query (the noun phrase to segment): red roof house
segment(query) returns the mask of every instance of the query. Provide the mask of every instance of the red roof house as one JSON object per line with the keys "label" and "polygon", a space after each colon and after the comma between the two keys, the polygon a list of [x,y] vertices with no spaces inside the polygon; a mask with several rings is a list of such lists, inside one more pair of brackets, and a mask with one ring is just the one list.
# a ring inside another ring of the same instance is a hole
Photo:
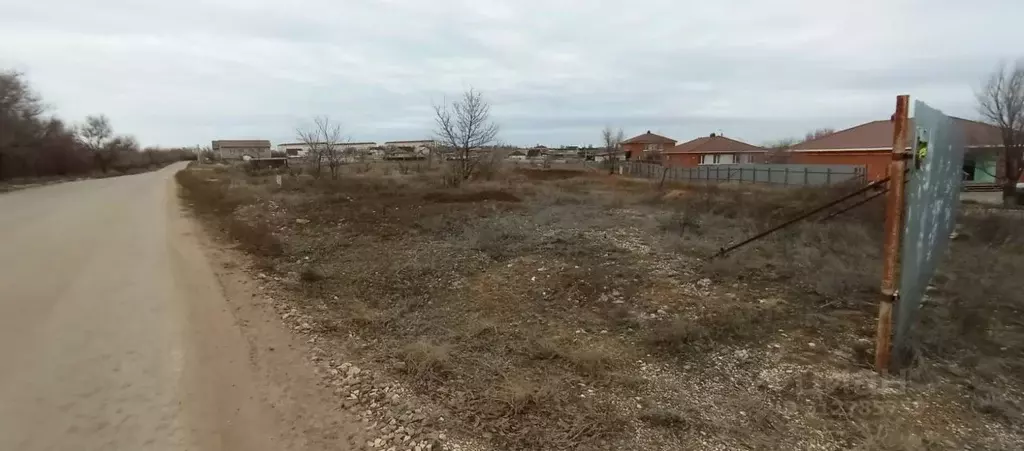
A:
{"label": "red roof house", "polygon": [[677,141],[673,139],[652,133],[649,129],[646,133],[637,136],[626,140],[620,143],[627,160],[644,161],[660,161],[662,152],[675,145]]}
{"label": "red roof house", "polygon": [[663,152],[663,161],[666,166],[679,167],[695,167],[701,165],[754,163],[763,162],[767,151],[766,149],[720,135],[712,134],[710,136],[698,138],[675,146]]}
{"label": "red roof house", "polygon": [[[869,180],[878,180],[887,176],[891,157],[893,133],[893,123],[887,120],[878,120],[859,125],[818,138],[800,143],[789,148],[785,158],[788,163],[803,164],[843,164],[862,165],[867,168],[867,176]],[[995,183],[998,178],[1002,177],[1002,165],[998,163],[1003,154],[999,128],[979,122],[958,118],[953,118],[955,122],[963,128],[967,149],[964,168],[965,180],[969,183]],[[908,127],[908,150],[912,145],[914,128],[912,118]]]}

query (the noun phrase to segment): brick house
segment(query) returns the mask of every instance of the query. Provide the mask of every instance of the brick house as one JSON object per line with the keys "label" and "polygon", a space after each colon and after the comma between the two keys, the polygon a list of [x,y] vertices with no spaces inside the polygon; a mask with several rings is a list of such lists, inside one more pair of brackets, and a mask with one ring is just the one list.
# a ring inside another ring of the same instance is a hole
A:
{"label": "brick house", "polygon": [[211,147],[214,154],[219,158],[223,160],[247,160],[255,158],[267,158],[271,157],[271,148],[270,141],[266,140],[214,140]]}
{"label": "brick house", "polygon": [[649,130],[645,133],[626,140],[620,143],[626,160],[660,162],[663,151],[676,145],[676,140],[655,134]]}
{"label": "brick house", "polygon": [[708,136],[699,138],[671,147],[663,152],[663,165],[673,167],[694,167],[702,165],[758,163],[764,162],[767,150],[760,147],[712,133]]}
{"label": "brick house", "polygon": [[[863,124],[822,137],[792,146],[786,153],[787,162],[802,164],[849,164],[864,165],[867,169],[868,180],[878,180],[887,176],[891,159],[893,124],[886,119]],[[1004,154],[999,128],[986,124],[961,118],[952,118],[963,129],[966,151],[963,172],[965,184],[994,184],[1005,177],[1002,161]],[[908,125],[908,151],[912,145],[914,128],[912,118]]]}

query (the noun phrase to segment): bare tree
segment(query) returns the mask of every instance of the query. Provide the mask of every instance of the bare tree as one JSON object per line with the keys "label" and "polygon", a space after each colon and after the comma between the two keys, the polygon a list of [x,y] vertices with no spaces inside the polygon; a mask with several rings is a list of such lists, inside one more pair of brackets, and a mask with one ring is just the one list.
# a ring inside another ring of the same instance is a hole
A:
{"label": "bare tree", "polygon": [[142,157],[145,157],[140,152],[139,144],[135,137],[128,135],[120,135],[111,139],[105,143],[101,152],[108,158],[107,164],[122,172],[126,171],[132,167],[147,164]]}
{"label": "bare tree", "polygon": [[621,148],[621,143],[626,139],[622,129],[615,130],[609,125],[602,130],[602,140],[607,157],[607,164],[609,168],[609,174],[613,174],[615,169],[617,155]]}
{"label": "bare tree", "polygon": [[337,179],[340,168],[343,163],[347,153],[344,144],[348,141],[343,136],[341,124],[336,122],[331,122],[330,118],[325,115],[314,120],[315,127],[319,132],[323,147],[324,157],[332,179]]}
{"label": "bare tree", "polygon": [[984,120],[999,128],[1004,149],[1003,204],[1009,206],[1016,204],[1016,185],[1022,174],[1022,149],[1024,149],[1024,60],[1018,60],[1014,65],[1001,64],[989,76],[983,87],[976,94],[979,111]]}
{"label": "bare tree", "polygon": [[84,146],[92,152],[95,163],[100,168],[101,172],[106,173],[114,161],[115,153],[112,148],[107,145],[113,133],[109,120],[105,115],[94,115],[86,117],[85,123],[78,128],[78,134]]}
{"label": "bare tree", "polygon": [[434,106],[436,127],[435,133],[440,145],[454,152],[455,161],[453,168],[455,173],[452,182],[459,183],[469,179],[473,174],[477,161],[473,154],[473,150],[487,145],[495,140],[499,130],[499,126],[490,120],[490,105],[485,100],[480,92],[471,88],[463,94],[462,98],[451,103]]}
{"label": "bare tree", "polygon": [[307,159],[313,171],[314,177],[319,178],[324,164],[328,166],[332,179],[336,179],[344,159],[344,145],[346,141],[342,132],[341,123],[334,122],[327,116],[317,116],[309,127],[296,129],[297,138],[308,148]]}
{"label": "bare tree", "polygon": [[769,150],[766,156],[766,162],[768,163],[781,164],[790,162],[791,156],[789,148],[801,142],[795,138],[784,138],[778,140],[766,143],[761,147],[763,147]]}
{"label": "bare tree", "polygon": [[835,133],[835,129],[831,128],[819,128],[806,133],[804,138],[804,142],[813,140],[821,138]]}

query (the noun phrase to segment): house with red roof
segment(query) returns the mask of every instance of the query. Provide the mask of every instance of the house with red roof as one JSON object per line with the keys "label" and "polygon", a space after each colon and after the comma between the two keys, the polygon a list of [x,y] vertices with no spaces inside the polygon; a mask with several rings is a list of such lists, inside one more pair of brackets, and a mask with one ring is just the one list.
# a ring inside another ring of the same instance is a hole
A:
{"label": "house with red roof", "polygon": [[673,167],[694,167],[703,165],[759,163],[764,162],[768,150],[763,148],[717,134],[713,133],[708,136],[699,138],[671,147],[663,152],[663,165]]}
{"label": "house with red roof", "polygon": [[[818,138],[800,143],[789,148],[785,157],[788,163],[803,164],[841,164],[862,165],[866,167],[868,180],[877,180],[886,178],[891,157],[893,134],[893,123],[888,120],[878,120],[859,125]],[[962,128],[967,147],[963,169],[964,181],[969,184],[994,184],[1004,178],[1002,160],[1005,154],[999,128],[980,122],[954,117],[954,122]],[[914,125],[911,118],[908,129],[908,151],[913,144]]]}
{"label": "house with red roof", "polygon": [[626,160],[640,161],[661,162],[662,152],[674,146],[677,141],[670,138],[655,134],[649,130],[645,133],[634,137],[621,142],[621,147],[624,153]]}

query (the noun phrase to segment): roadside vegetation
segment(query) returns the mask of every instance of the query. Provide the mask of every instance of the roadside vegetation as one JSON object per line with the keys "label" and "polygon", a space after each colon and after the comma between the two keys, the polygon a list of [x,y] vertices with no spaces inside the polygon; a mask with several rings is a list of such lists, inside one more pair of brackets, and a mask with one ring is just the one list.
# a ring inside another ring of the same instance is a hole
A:
{"label": "roadside vegetation", "polygon": [[102,115],[89,116],[82,124],[71,125],[55,116],[47,114],[47,107],[40,96],[34,91],[23,74],[10,71],[0,71],[0,192],[6,187],[72,178],[120,175],[150,170],[177,161],[194,158],[195,153],[186,149],[140,148],[138,142],[131,135],[116,135],[106,117]]}
{"label": "roadside vegetation", "polygon": [[[824,222],[817,217],[718,259],[708,259],[721,248],[836,194],[828,190],[768,188],[748,185],[654,185],[597,172],[517,169],[491,165],[485,175],[465,174],[458,159],[453,167],[377,163],[341,165],[336,179],[318,178],[299,171],[257,172],[219,166],[192,168],[177,175],[183,198],[197,213],[252,257],[251,271],[289,321],[302,317],[295,329],[309,334],[341,405],[362,416],[373,410],[393,409],[368,424],[380,424],[381,441],[367,444],[377,449],[563,449],[1020,449],[1024,443],[1023,405],[1024,300],[1016,280],[1024,270],[1023,217],[1012,212],[968,208],[959,219],[958,234],[923,304],[913,360],[900,375],[880,379],[871,370],[880,267],[881,205],[873,204]],[[368,387],[353,385],[353,364],[409,394],[420,410],[406,411],[367,395]]]}

